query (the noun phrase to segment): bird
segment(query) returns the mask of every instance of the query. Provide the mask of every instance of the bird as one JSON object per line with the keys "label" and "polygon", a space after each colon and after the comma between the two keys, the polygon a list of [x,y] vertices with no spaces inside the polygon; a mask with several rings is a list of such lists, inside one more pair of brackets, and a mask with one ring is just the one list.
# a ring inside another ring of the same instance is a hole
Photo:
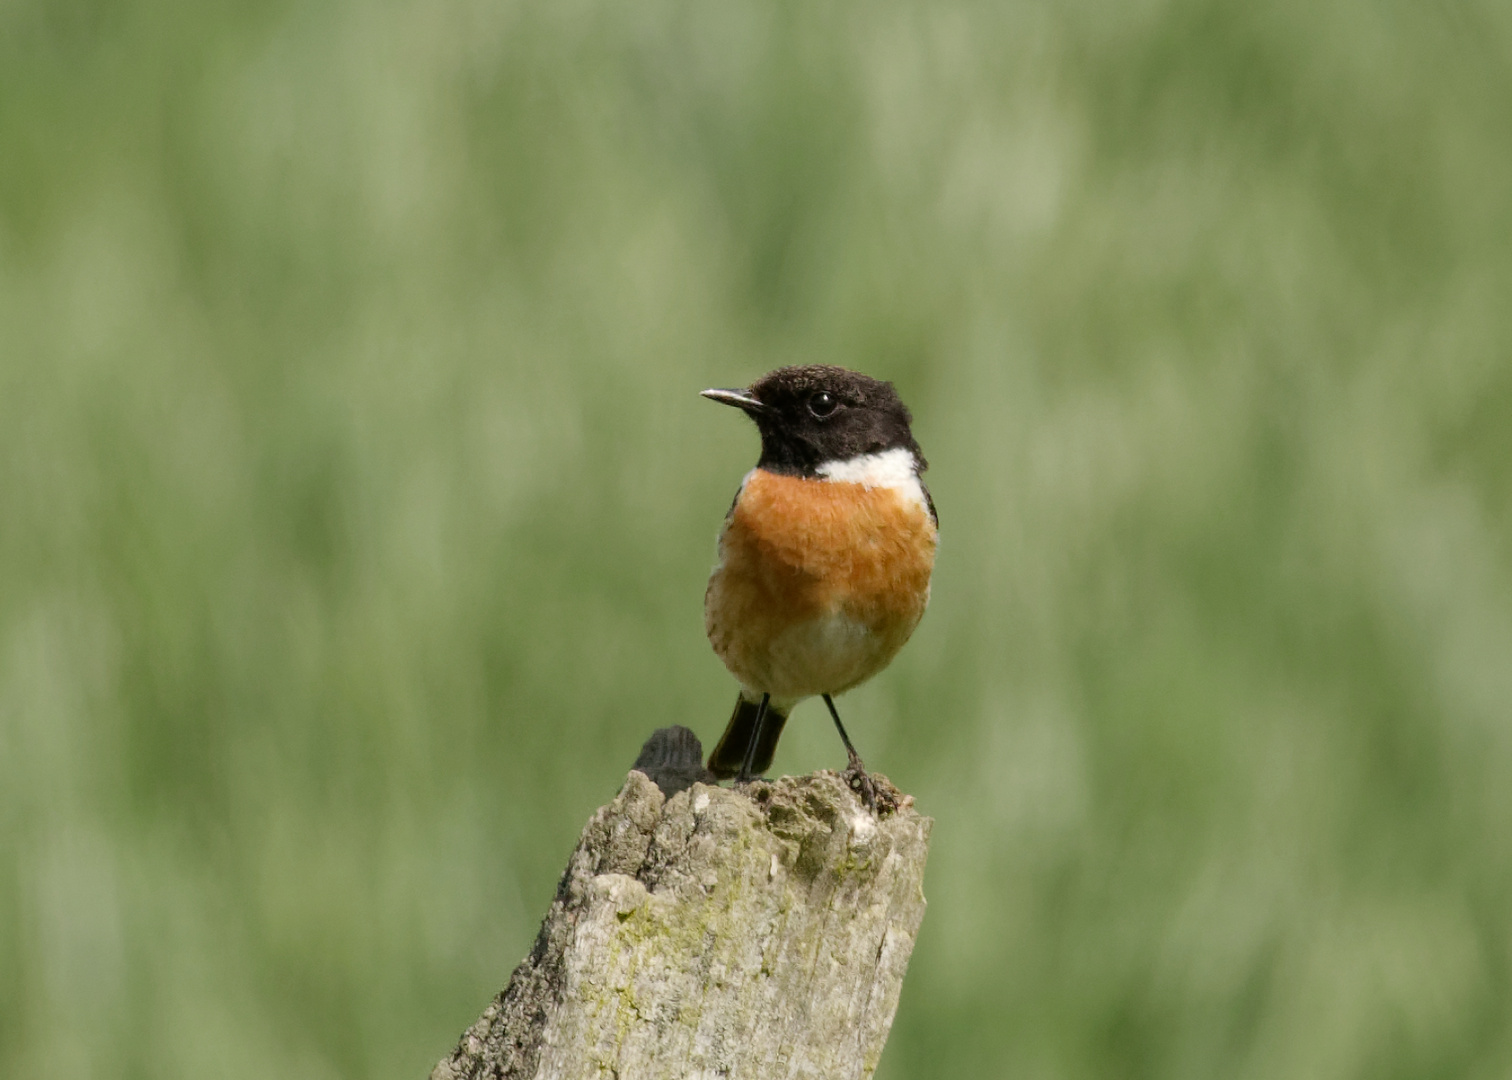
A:
{"label": "bird", "polygon": [[833,698],[883,671],[911,636],[927,606],[938,541],[938,514],[922,476],[928,465],[911,431],[912,417],[892,384],[836,365],[805,365],[777,368],[744,389],[707,388],[701,396],[743,411],[758,428],[762,448],[756,466],[745,475],[718,536],[718,559],[705,593],[705,627],[712,647],[741,687],[728,726],[707,760],[709,773],[744,786],[770,767],[779,736],[795,704],[818,695],[823,699],[848,753],[847,782],[873,810],[892,801],[870,777],[841,720]]}

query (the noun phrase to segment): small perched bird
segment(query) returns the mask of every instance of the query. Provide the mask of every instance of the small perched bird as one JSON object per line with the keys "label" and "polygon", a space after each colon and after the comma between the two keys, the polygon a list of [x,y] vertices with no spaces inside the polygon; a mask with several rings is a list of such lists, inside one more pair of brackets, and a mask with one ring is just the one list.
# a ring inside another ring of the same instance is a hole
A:
{"label": "small perched bird", "polygon": [[734,712],[707,765],[714,776],[745,782],[769,768],[780,733],[794,705],[806,698],[821,695],[847,748],[849,783],[875,808],[879,795],[841,722],[832,698],[882,671],[910,637],[927,606],[939,521],[921,475],[928,466],[910,430],[911,416],[891,384],[840,367],[819,365],[776,369],[746,389],[708,389],[702,396],[741,409],[755,421],[761,437],[761,456],[739,489],[719,537],[719,559],[705,596],[705,628],[715,651],[742,686]]}

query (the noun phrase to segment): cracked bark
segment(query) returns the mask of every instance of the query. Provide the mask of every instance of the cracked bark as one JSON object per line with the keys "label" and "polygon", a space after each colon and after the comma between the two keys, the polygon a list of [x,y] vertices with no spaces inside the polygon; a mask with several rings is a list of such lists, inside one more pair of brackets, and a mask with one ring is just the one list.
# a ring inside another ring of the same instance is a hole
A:
{"label": "cracked bark", "polygon": [[923,911],[922,879],[931,820],[917,813],[906,796],[897,811],[879,819],[867,810],[837,774],[828,771],[754,784],[743,793],[706,784],[697,737],[677,727],[654,734],[615,799],[592,816],[568,864],[533,949],[453,1052],[436,1066],[430,1080],[623,1080],[726,1077],[732,1080],[870,1077],[879,1061]]}

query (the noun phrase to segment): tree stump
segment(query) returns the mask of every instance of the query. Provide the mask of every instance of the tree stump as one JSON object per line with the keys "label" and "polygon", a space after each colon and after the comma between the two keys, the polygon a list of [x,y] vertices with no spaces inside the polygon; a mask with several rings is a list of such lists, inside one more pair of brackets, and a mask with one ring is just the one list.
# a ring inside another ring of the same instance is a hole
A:
{"label": "tree stump", "polygon": [[863,1078],[875,1070],[898,1003],[901,984],[925,906],[921,884],[932,820],[917,813],[905,796],[896,811],[879,819],[833,771],[752,783],[742,792],[705,784],[698,741],[685,729],[664,729],[652,737],[617,797],[588,821],[531,952],[430,1080],[605,1080]]}

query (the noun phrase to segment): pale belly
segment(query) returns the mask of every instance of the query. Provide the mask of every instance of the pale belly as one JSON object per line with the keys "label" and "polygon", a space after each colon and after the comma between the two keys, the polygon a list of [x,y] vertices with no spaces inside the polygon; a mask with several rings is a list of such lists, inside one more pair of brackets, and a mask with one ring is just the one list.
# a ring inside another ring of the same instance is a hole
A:
{"label": "pale belly", "polygon": [[769,693],[780,706],[806,697],[849,690],[884,668],[907,641],[926,608],[936,543],[935,524],[921,500],[892,489],[755,472],[749,477],[720,539],[720,563],[711,577],[705,603],[706,628],[715,651],[749,694]]}
{"label": "pale belly", "polygon": [[886,667],[911,633],[913,625],[890,629],[867,626],[838,612],[785,627],[768,640],[757,642],[736,633],[729,635],[721,658],[751,696],[769,692],[779,707],[788,707],[805,698],[825,693],[838,694],[858,685]]}

